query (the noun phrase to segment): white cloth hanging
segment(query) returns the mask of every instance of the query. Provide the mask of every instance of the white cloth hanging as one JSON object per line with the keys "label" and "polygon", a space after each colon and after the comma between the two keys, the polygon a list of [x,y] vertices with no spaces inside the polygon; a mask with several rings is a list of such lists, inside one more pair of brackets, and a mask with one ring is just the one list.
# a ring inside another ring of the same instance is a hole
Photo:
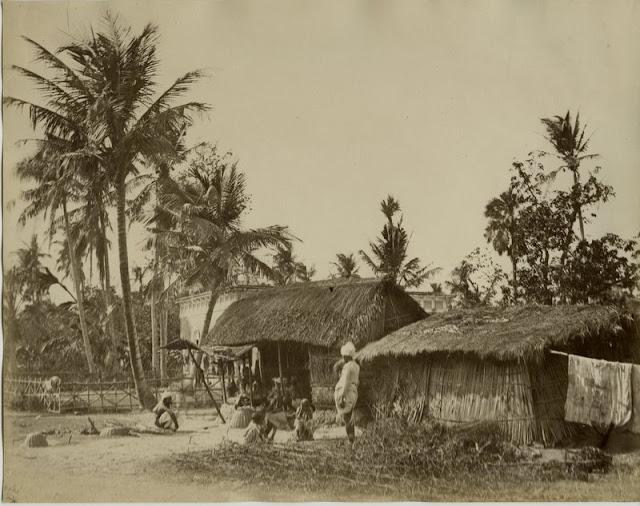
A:
{"label": "white cloth hanging", "polygon": [[565,408],[565,421],[584,424],[602,428],[606,428],[611,426],[620,427],[628,423],[632,416],[632,398],[631,377],[632,365],[602,360],[596,360],[574,355],[568,355],[568,387]]}
{"label": "white cloth hanging", "polygon": [[251,351],[251,369],[252,375],[256,376],[257,365],[259,364],[260,358],[260,352],[258,348],[257,347],[253,347]]}

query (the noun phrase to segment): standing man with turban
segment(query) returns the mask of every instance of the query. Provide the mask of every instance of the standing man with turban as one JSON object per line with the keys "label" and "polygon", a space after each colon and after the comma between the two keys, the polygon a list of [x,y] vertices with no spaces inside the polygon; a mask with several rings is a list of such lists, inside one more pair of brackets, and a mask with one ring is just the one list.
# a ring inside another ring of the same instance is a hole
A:
{"label": "standing man with turban", "polygon": [[341,347],[341,355],[344,362],[340,376],[334,392],[334,398],[337,410],[344,419],[347,436],[352,446],[355,441],[355,422],[353,413],[358,396],[358,388],[360,367],[354,359],[355,351],[355,346],[350,341]]}

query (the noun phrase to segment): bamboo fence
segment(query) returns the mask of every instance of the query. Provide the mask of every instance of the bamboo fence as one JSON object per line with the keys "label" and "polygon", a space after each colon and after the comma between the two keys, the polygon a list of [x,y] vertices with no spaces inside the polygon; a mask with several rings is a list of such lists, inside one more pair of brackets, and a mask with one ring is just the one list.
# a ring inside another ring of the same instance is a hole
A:
{"label": "bamboo fence", "polygon": [[[132,411],[140,406],[134,383],[130,380],[118,381],[103,381],[99,380],[81,381],[62,381],[57,388],[45,388],[45,380],[41,378],[7,378],[4,389],[7,406],[20,409],[43,410],[54,413],[83,411],[92,412],[121,412]],[[163,380],[147,379],[148,383],[157,399],[165,389],[173,394],[175,407],[209,407],[213,406],[203,383],[195,385],[192,377],[180,376]],[[217,402],[222,404],[224,397],[222,376],[208,375],[205,378]]]}

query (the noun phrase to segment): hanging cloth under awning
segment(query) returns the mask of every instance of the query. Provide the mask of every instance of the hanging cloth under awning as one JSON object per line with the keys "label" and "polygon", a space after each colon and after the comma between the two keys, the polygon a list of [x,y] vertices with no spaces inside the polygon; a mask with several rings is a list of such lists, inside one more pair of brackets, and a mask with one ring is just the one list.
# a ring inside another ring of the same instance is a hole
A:
{"label": "hanging cloth under awning", "polygon": [[255,347],[253,347],[251,353],[251,370],[253,375],[255,375],[257,370],[256,368],[258,365],[260,361],[260,352],[259,348]]}
{"label": "hanging cloth under awning", "polygon": [[568,387],[565,408],[565,421],[579,423],[601,428],[620,427],[628,423],[632,417],[632,389],[631,384],[632,364],[628,364],[591,359],[574,355],[568,355]]}
{"label": "hanging cloth under awning", "polygon": [[248,345],[244,346],[239,346],[235,347],[227,346],[203,346],[202,349],[211,355],[223,360],[232,361],[240,360],[251,352],[253,345]]}

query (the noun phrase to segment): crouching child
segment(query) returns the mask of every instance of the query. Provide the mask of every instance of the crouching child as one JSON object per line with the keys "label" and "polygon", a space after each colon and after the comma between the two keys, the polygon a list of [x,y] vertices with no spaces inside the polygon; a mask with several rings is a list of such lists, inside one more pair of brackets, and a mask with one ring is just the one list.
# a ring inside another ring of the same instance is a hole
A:
{"label": "crouching child", "polygon": [[315,409],[309,400],[304,398],[296,411],[295,420],[295,435],[297,441],[308,441],[313,440],[313,424],[312,420]]}
{"label": "crouching child", "polygon": [[252,416],[251,422],[247,428],[244,435],[244,445],[251,445],[264,442],[272,442],[277,431],[276,427],[267,420],[266,419],[264,411],[259,410],[255,412]]}
{"label": "crouching child", "polygon": [[155,426],[161,429],[176,432],[179,427],[176,415],[175,414],[172,409],[172,396],[168,393],[163,393],[161,400],[153,409],[153,412],[155,416]]}

